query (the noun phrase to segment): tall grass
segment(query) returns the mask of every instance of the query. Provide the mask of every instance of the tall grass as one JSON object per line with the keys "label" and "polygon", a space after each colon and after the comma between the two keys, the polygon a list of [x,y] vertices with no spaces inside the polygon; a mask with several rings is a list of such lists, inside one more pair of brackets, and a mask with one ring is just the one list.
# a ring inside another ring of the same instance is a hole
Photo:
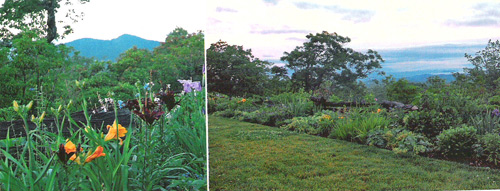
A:
{"label": "tall grass", "polygon": [[380,129],[389,127],[391,123],[392,123],[390,119],[386,117],[382,114],[378,112],[361,112],[357,110],[353,110],[343,115],[340,115],[336,121],[335,128],[331,132],[329,136],[331,138],[335,138],[345,140],[356,141],[361,143],[365,142],[368,134],[371,130],[376,129]]}
{"label": "tall grass", "polygon": [[302,91],[296,93],[288,92],[276,95],[270,98],[270,100],[276,104],[280,104],[284,107],[290,112],[292,116],[307,116],[308,114],[312,114],[312,112],[314,105],[312,101],[310,101],[310,94]]}

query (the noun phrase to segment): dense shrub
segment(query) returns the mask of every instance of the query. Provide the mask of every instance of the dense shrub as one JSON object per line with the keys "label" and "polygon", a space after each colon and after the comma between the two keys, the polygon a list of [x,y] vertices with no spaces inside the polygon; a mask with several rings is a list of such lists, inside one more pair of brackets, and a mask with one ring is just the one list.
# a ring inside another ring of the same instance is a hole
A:
{"label": "dense shrub", "polygon": [[494,162],[496,166],[497,164],[500,159],[500,135],[495,133],[491,133],[481,137],[479,141],[481,146],[480,153],[480,155],[482,155],[486,156],[488,161],[493,162]]}
{"label": "dense shrub", "polygon": [[448,89],[438,92],[426,91],[420,95],[415,103],[419,107],[419,111],[413,111],[409,113],[403,119],[402,124],[410,129],[409,130],[424,134],[425,135],[430,138],[437,136],[440,132],[454,126],[458,126],[464,124],[474,116],[480,114],[485,109],[480,100],[476,100],[469,96],[466,96],[460,93]]}
{"label": "dense shrub", "polygon": [[463,125],[463,126],[445,130],[437,136],[438,141],[437,142],[437,146],[440,151],[446,156],[456,157],[471,156],[473,153],[473,145],[478,142],[477,135],[477,131],[474,127]]}
{"label": "dense shrub", "polygon": [[387,93],[387,95],[389,99],[395,101],[399,101],[407,104],[412,102],[416,98],[418,94],[422,89],[419,87],[411,83],[407,80],[403,78],[396,81],[393,78],[389,78],[383,81],[386,83]]}

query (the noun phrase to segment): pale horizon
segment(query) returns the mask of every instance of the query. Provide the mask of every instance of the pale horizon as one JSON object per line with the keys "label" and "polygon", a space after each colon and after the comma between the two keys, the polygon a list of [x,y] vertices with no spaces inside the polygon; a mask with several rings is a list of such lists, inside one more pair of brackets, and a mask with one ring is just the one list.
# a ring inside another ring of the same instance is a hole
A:
{"label": "pale horizon", "polygon": [[325,1],[317,0],[313,1],[287,0],[253,0],[242,2],[238,2],[227,0],[210,0],[207,4],[207,12],[208,16],[206,38],[206,48],[220,39],[232,45],[241,45],[246,49],[251,49],[256,57],[265,60],[277,60],[285,51],[289,52],[307,40],[305,36],[310,33],[319,33],[323,31],[334,32],[342,36],[351,38],[351,42],[345,45],[356,50],[382,50],[450,44],[461,44],[468,45],[487,44],[488,40],[495,40],[500,39],[500,3],[495,1],[390,1],[392,2],[378,0],[370,1],[357,0],[351,1]]}

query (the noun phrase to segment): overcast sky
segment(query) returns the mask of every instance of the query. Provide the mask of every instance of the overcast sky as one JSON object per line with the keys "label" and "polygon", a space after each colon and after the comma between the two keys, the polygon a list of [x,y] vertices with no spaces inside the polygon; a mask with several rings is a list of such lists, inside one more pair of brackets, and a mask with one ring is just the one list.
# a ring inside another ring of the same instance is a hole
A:
{"label": "overcast sky", "polygon": [[495,40],[500,38],[500,1],[475,1],[411,0],[392,0],[351,0],[347,1],[295,0],[247,0],[243,1],[225,0],[207,0],[207,10],[206,47],[220,39],[234,45],[243,45],[246,50],[250,48],[255,56],[263,60],[279,59],[285,51],[289,52],[304,42],[307,34],[320,32],[325,30],[331,33],[336,32],[340,35],[350,37],[352,41],[347,45],[357,50],[374,49],[387,49],[440,44],[486,44],[490,38]]}
{"label": "overcast sky", "polygon": [[191,33],[200,30],[205,30],[206,22],[206,0],[185,0],[179,1],[175,0],[144,0],[140,1],[134,0],[89,0],[91,1],[82,5],[62,6],[59,10],[57,17],[58,20],[63,19],[68,22],[68,19],[64,19],[68,8],[74,8],[77,13],[81,12],[85,13],[83,19],[73,24],[69,21],[75,32],[59,42],[66,42],[82,38],[92,38],[109,40],[117,37],[123,34],[130,34],[144,38],[149,40],[164,41],[167,34],[174,30],[176,26],[184,28]]}

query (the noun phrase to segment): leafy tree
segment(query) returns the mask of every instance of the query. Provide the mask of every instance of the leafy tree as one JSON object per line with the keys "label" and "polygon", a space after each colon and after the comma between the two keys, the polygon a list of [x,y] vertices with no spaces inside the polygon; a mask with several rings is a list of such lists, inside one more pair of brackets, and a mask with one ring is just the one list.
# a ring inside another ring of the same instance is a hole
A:
{"label": "leafy tree", "polygon": [[180,83],[176,81],[179,79],[191,79],[194,81],[202,81],[202,69],[205,62],[204,39],[204,35],[200,30],[196,33],[189,33],[182,28],[178,27],[168,34],[164,43],[154,49],[153,54],[153,72],[153,78],[160,79],[163,84],[170,84],[176,88],[180,88]]}
{"label": "leafy tree", "polygon": [[[337,87],[348,86],[357,86],[356,80],[368,77],[368,75],[381,67],[380,63],[384,61],[376,51],[368,50],[366,54],[354,51],[354,49],[342,47],[347,43],[351,41],[350,38],[341,36],[336,33],[329,33],[325,31],[321,33],[307,35],[308,42],[303,43],[303,46],[299,46],[290,52],[285,52],[281,60],[288,62],[287,67],[295,71],[292,76],[292,80],[294,85],[305,88],[306,91],[317,89],[325,80],[332,80]],[[357,89],[354,87],[349,87],[349,89]]]}
{"label": "leafy tree", "polygon": [[195,78],[192,80],[201,80],[202,70],[204,63],[204,35],[200,30],[196,33],[189,33],[182,28],[178,27],[168,34],[166,39],[164,44],[163,42],[159,47],[155,48],[154,53],[155,55],[159,54],[168,55],[167,60],[168,64],[175,64],[181,67],[182,77],[190,77]]}
{"label": "leafy tree", "polygon": [[[60,36],[57,30],[56,23],[61,22],[56,20],[56,13],[59,11],[62,0],[6,0],[0,8],[0,35],[2,38],[3,45],[10,46],[11,39],[16,35],[17,31],[32,31],[45,38],[48,43],[51,43],[52,41]],[[74,9],[69,9],[66,16],[75,22],[80,18],[83,17],[83,13],[77,15]],[[62,36],[66,35],[72,32],[70,25],[64,25],[65,30]],[[74,0],[82,4],[91,1],[89,0]],[[66,0],[64,4],[72,4],[72,0]]]}
{"label": "leafy tree", "polygon": [[127,82],[133,84],[138,81],[149,80],[149,75],[151,64],[152,58],[152,54],[149,50],[145,49],[138,49],[137,47],[133,47],[120,55],[116,63],[113,63],[110,67],[111,73],[112,71],[117,78],[116,81],[120,81]]}
{"label": "leafy tree", "polygon": [[500,86],[500,65],[500,41],[492,41],[490,40],[484,50],[477,52],[475,56],[465,54],[465,56],[468,60],[474,67],[472,68],[464,68],[464,73],[454,73],[454,77],[456,78],[455,84],[461,87],[465,87],[470,94],[478,94],[476,95],[482,97],[485,95],[489,96],[497,90]]}
{"label": "leafy tree", "polygon": [[386,77],[386,79],[382,80],[385,85],[387,89],[387,94],[388,98],[392,101],[399,101],[408,104],[415,100],[418,95],[422,90],[422,88],[414,84],[410,83],[407,79],[403,78],[400,78],[400,79],[396,81],[392,76]]}
{"label": "leafy tree", "polygon": [[264,86],[268,78],[266,73],[270,64],[269,62],[259,60],[253,56],[250,49],[245,50],[242,46],[230,45],[223,41],[219,41],[210,45],[210,47],[207,51],[207,79],[209,91],[217,92],[235,96],[262,95],[265,93]]}
{"label": "leafy tree", "polygon": [[40,38],[33,32],[21,32],[18,37],[12,41],[12,48],[5,47],[1,48],[0,70],[2,74],[0,93],[8,97],[3,97],[0,101],[0,105],[4,107],[11,105],[13,99],[23,101],[36,99],[39,93],[43,90],[48,99],[54,99],[58,97],[64,96],[66,92],[61,90],[64,86],[63,82],[59,79],[64,78],[65,70],[69,63],[68,52],[71,50],[63,45],[56,46],[46,42],[46,40]]}
{"label": "leafy tree", "polygon": [[275,95],[290,91],[289,90],[291,85],[290,77],[289,77],[287,69],[284,67],[277,66],[273,66],[271,69],[271,77],[267,83],[266,88],[266,95],[270,95],[275,94]]}

